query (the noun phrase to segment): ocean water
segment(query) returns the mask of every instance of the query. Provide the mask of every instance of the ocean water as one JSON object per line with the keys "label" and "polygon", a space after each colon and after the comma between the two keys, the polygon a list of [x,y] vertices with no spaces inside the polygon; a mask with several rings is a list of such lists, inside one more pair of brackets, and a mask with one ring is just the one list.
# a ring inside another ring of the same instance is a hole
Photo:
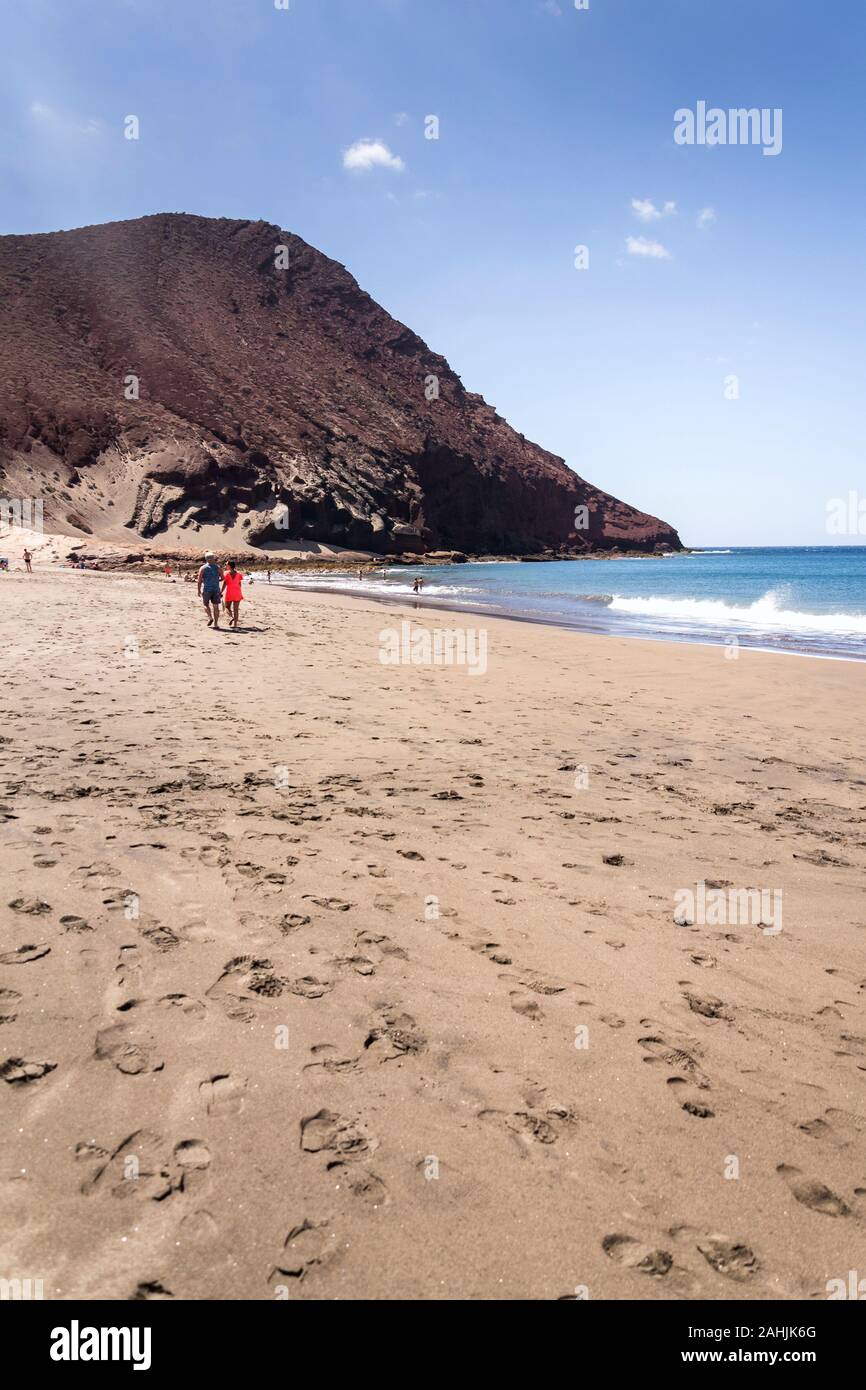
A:
{"label": "ocean water", "polygon": [[[274,582],[300,588],[363,594],[369,598],[412,600],[420,608],[431,606],[510,616],[621,636],[725,644],[735,637],[740,645],[826,657],[866,660],[866,546],[798,548],[722,548],[661,558],[467,564],[434,568],[394,567],[359,581],[355,573],[274,577]],[[411,585],[417,573],[425,578],[424,594],[416,600]]]}

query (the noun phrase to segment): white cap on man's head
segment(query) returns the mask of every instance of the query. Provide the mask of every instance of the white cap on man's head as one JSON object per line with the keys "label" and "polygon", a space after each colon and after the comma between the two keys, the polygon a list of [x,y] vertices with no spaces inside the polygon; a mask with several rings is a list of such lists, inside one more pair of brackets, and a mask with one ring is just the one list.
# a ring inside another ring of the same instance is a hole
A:
{"label": "white cap on man's head", "polygon": [[210,559],[214,558],[214,552],[210,550],[204,551],[204,559]]}

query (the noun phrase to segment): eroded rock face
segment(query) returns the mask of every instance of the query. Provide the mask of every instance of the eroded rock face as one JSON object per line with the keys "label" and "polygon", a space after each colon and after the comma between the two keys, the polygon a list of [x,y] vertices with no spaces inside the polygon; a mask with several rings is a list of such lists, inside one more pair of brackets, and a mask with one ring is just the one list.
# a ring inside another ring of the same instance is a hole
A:
{"label": "eroded rock face", "polygon": [[[545,550],[680,548],[675,530],[592,487],[556,458],[514,431],[480,396],[466,391],[448,363],[365,294],[346,270],[293,235],[267,223],[164,214],[55,234],[0,237],[0,493],[44,498],[46,528],[114,540],[160,537],[194,546],[197,532],[217,526],[235,541],[273,548],[291,538],[394,554],[452,549],[477,553],[539,553]],[[587,507],[584,527],[575,527],[575,507]]]}

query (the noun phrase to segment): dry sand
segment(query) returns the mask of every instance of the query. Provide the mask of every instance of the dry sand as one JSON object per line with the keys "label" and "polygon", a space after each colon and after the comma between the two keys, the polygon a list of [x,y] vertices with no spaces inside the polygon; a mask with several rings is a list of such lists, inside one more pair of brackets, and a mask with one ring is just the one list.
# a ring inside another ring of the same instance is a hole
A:
{"label": "dry sand", "polygon": [[[240,634],[207,631],[192,586],[123,576],[41,571],[1,576],[4,720],[0,740],[2,1133],[2,1277],[43,1278],[46,1298],[484,1298],[701,1299],[826,1298],[826,1280],[866,1271],[866,908],[862,898],[866,805],[862,752],[863,665],[587,636],[504,621],[488,621],[488,672],[381,664],[378,634],[411,611],[365,601],[251,589]],[[783,891],[783,931],[768,934],[758,922],[676,925],[675,893],[700,881]],[[462,620],[429,610],[413,616],[435,630]]]}

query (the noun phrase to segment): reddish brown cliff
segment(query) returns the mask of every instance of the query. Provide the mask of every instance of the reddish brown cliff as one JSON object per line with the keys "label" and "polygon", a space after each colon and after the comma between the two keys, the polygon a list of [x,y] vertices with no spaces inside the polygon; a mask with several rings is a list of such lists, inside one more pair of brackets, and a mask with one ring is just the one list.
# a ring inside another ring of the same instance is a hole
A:
{"label": "reddish brown cliff", "polygon": [[[453,548],[471,552],[536,553],[547,549],[680,548],[673,528],[592,487],[557,458],[515,432],[479,395],[468,392],[445,361],[365,294],[346,270],[295,236],[266,223],[163,214],[67,232],[0,237],[0,495],[43,497],[46,528],[71,534],[191,545],[220,540],[275,548],[291,538],[390,553]],[[587,507],[586,527],[575,526],[575,508]]]}

